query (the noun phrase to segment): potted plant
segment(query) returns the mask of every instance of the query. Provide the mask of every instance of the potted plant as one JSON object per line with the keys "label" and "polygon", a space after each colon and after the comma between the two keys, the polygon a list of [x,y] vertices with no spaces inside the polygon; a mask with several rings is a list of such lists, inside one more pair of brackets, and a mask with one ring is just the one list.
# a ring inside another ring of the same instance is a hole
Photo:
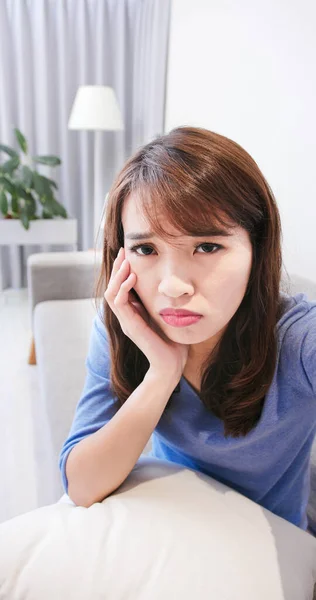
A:
{"label": "potted plant", "polygon": [[31,221],[42,219],[52,219],[56,217],[67,218],[66,209],[56,200],[54,193],[58,188],[55,181],[39,173],[34,167],[38,164],[43,164],[52,167],[60,165],[62,161],[56,156],[49,155],[43,156],[31,156],[28,152],[28,146],[26,138],[17,127],[14,130],[17,141],[22,152],[20,154],[12,148],[0,143],[0,151],[8,156],[0,166],[0,211],[5,219],[19,219],[25,229],[29,229]]}

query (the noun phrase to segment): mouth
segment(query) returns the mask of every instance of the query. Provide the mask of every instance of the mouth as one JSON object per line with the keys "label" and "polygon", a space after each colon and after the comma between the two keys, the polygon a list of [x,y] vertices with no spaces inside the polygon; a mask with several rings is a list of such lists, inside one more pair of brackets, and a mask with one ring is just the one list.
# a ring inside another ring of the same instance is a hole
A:
{"label": "mouth", "polygon": [[198,322],[202,317],[202,315],[192,314],[181,315],[177,314],[168,314],[160,314],[165,323],[171,326],[176,327],[186,327],[194,324]]}
{"label": "mouth", "polygon": [[160,315],[163,316],[168,316],[185,317],[190,316],[199,317],[203,316],[201,314],[183,309],[172,309],[167,308],[160,311]]}

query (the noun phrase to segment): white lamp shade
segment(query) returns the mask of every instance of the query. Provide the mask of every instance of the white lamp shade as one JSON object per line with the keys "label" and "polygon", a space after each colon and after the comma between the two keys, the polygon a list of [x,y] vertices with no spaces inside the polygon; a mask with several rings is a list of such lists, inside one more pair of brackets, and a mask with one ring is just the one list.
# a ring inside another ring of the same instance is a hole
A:
{"label": "white lamp shade", "polygon": [[91,130],[120,130],[124,129],[123,122],[119,107],[115,95],[114,91],[111,87],[105,86],[80,86],[77,91],[68,124],[68,129]]}

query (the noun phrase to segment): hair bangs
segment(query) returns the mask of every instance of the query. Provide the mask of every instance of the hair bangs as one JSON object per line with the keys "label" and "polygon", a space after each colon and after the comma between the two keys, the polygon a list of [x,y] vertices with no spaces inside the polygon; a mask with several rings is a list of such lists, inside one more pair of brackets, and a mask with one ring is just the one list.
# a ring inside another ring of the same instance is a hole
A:
{"label": "hair bangs", "polygon": [[229,231],[238,225],[232,218],[232,215],[227,214],[224,207],[219,206],[219,203],[213,202],[211,197],[203,194],[199,189],[196,194],[182,190],[173,182],[162,180],[157,180],[154,185],[150,183],[142,183],[134,189],[136,202],[139,209],[143,214],[149,225],[150,230],[163,239],[171,240],[178,237],[178,233],[172,233],[168,230],[170,225],[184,235],[192,236],[215,229]]}

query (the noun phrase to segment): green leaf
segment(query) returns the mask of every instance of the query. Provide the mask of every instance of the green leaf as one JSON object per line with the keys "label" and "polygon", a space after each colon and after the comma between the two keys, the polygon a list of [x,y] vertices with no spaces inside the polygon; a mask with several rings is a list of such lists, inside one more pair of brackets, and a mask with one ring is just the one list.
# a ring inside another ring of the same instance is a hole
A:
{"label": "green leaf", "polygon": [[15,183],[15,192],[18,198],[21,198],[27,200],[28,198],[28,192],[26,192],[22,186],[17,183]]}
{"label": "green leaf", "polygon": [[60,208],[60,216],[66,219],[68,218],[68,214],[66,210],[62,205]]}
{"label": "green leaf", "polygon": [[22,168],[22,181],[25,187],[29,189],[31,188],[33,179],[33,173],[31,169],[27,166],[24,165]]}
{"label": "green leaf", "polygon": [[55,201],[53,197],[51,196],[49,197],[45,196],[44,200],[45,206],[45,210],[53,216],[55,214],[54,209],[54,205]]}
{"label": "green leaf", "polygon": [[36,202],[34,197],[30,194],[27,200],[26,201],[26,210],[27,214],[30,219],[35,217],[36,213]]}
{"label": "green leaf", "polygon": [[54,214],[60,216],[64,218],[67,218],[67,212],[64,206],[59,203],[59,202],[55,200],[55,210]]}
{"label": "green leaf", "polygon": [[49,212],[44,209],[46,208],[43,208],[41,218],[46,219],[50,219],[52,218],[52,214]]}
{"label": "green leaf", "polygon": [[15,128],[14,131],[18,142],[20,147],[25,154],[27,154],[28,148],[26,139],[19,129]]}
{"label": "green leaf", "polygon": [[12,196],[11,203],[11,205],[12,213],[17,214],[19,213],[18,198],[17,200],[16,196]]}
{"label": "green leaf", "polygon": [[41,202],[43,197],[52,197],[53,194],[50,185],[44,177],[39,174],[35,171],[33,173],[33,184],[34,188],[38,195]]}
{"label": "green leaf", "polygon": [[5,144],[0,144],[0,151],[4,152],[9,155],[13,158],[13,157],[17,157],[19,156],[17,152],[13,149],[8,146],[4,145]]}
{"label": "green leaf", "polygon": [[0,193],[0,209],[3,215],[6,216],[8,213],[8,201],[5,192],[2,190]]}
{"label": "green leaf", "polygon": [[1,169],[3,173],[12,173],[19,165],[20,163],[18,155],[17,157],[14,157],[7,161],[3,164]]}
{"label": "green leaf", "polygon": [[67,218],[67,212],[65,208],[53,197],[46,197],[46,196],[42,198],[42,204],[44,204],[44,211],[51,216],[60,216],[64,218]]}
{"label": "green leaf", "polygon": [[16,194],[18,198],[20,208],[24,210],[25,210],[26,213],[28,217],[33,216],[36,212],[36,201],[32,194],[29,192],[25,190],[20,186],[16,186]]}
{"label": "green leaf", "polygon": [[15,187],[12,183],[7,177],[3,176],[1,177],[0,175],[0,183],[11,195],[15,193]]}
{"label": "green leaf", "polygon": [[45,156],[33,156],[32,158],[35,162],[46,165],[51,166],[56,166],[61,164],[61,160],[56,156],[52,155],[47,155]]}
{"label": "green leaf", "polygon": [[29,229],[29,219],[27,214],[26,211],[22,210],[20,214],[20,218],[24,228],[27,230]]}
{"label": "green leaf", "polygon": [[42,175],[42,178],[46,180],[49,184],[50,185],[56,189],[57,191],[58,187],[55,181]]}

